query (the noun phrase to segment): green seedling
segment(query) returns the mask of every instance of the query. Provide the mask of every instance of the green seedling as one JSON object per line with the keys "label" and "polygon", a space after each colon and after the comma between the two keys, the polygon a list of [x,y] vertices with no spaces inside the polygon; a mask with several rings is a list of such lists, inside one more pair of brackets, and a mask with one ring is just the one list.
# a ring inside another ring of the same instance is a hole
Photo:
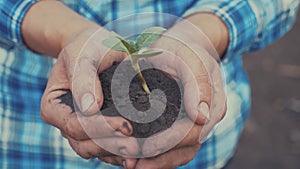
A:
{"label": "green seedling", "polygon": [[110,32],[110,37],[102,41],[105,46],[114,50],[122,51],[127,53],[130,59],[132,66],[136,72],[141,82],[142,86],[144,90],[147,94],[150,94],[150,91],[146,82],[140,70],[139,64],[138,63],[139,59],[144,58],[150,57],[161,54],[163,52],[159,50],[149,49],[149,45],[155,41],[165,29],[161,27],[151,27],[146,29],[134,40],[126,40],[115,32]]}

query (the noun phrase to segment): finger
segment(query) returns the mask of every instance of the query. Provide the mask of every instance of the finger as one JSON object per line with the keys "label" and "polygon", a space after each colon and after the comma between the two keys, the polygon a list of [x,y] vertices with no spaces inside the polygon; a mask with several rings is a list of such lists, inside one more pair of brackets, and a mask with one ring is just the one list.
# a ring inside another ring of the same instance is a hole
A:
{"label": "finger", "polygon": [[69,89],[70,85],[67,74],[67,70],[65,66],[65,64],[63,58],[58,58],[52,69],[48,79],[47,85],[44,94],[45,95],[54,91],[66,89]]}
{"label": "finger", "polygon": [[40,114],[43,120],[48,123],[52,122],[54,120],[52,116],[50,115],[53,113],[57,113],[52,109],[54,108],[62,110],[62,112],[71,112],[71,109],[67,106],[59,107],[55,107],[60,102],[56,98],[66,93],[64,90],[69,88],[69,83],[66,72],[65,66],[63,61],[62,58],[58,58],[58,59],[53,68],[49,76],[47,85],[41,100],[41,103]]}
{"label": "finger", "polygon": [[[210,132],[215,132],[216,127],[215,127],[217,123],[221,121],[224,117],[226,113],[227,109],[226,97],[221,73],[222,67],[218,65],[216,64],[218,63],[212,63],[211,66],[210,70],[212,79],[213,94],[210,111],[210,117],[209,119],[203,128],[200,136],[199,139],[200,142],[203,142]],[[213,129],[214,127],[214,131],[210,130]]]}
{"label": "finger", "polygon": [[133,130],[131,124],[125,119],[121,117],[117,116],[103,116],[99,114],[91,116],[81,116],[80,114],[76,114],[80,116],[81,117],[79,117],[75,115],[71,115],[66,121],[66,124],[62,128],[68,135],[77,140],[82,140],[90,138],[97,138],[123,136],[129,136],[132,134]]}
{"label": "finger", "polygon": [[[62,90],[68,89],[70,85],[68,79],[66,65],[63,60],[66,54],[66,53],[62,52],[62,53],[55,65],[53,69],[49,78],[48,84],[42,99],[41,110],[41,115],[44,120],[50,124],[63,129],[68,133],[74,138],[83,139],[87,138],[85,133],[81,127],[81,125],[78,125],[78,121],[74,114],[71,114],[71,111],[69,107],[63,104],[60,104],[60,100],[56,98],[60,96],[66,92],[64,91],[59,91]],[[130,135],[132,131],[130,126],[126,120],[125,121],[119,118],[118,118],[112,126],[115,129],[121,132],[126,135]],[[108,132],[111,134],[113,130],[101,130],[104,131],[93,135],[102,135],[106,136]],[[98,125],[99,128],[95,128],[96,130],[102,127]],[[111,122],[114,120],[107,120]],[[116,124],[121,124],[117,126]],[[72,118],[72,120],[68,119]],[[94,133],[96,132],[91,132]]]}
{"label": "finger", "polygon": [[193,145],[197,143],[202,127],[193,123],[190,119],[186,118],[185,119],[177,121],[172,125],[172,127],[156,135],[150,137],[145,140],[142,151],[144,156],[148,157],[160,154],[169,150],[175,147],[177,148],[187,146]]}
{"label": "finger", "polygon": [[211,112],[212,116],[211,120],[209,122],[204,125],[199,137],[199,142],[202,143],[206,140],[209,134],[211,135],[214,134],[214,133],[218,127],[218,122],[220,122],[224,117],[226,113],[227,108],[226,103],[225,101],[225,105],[223,107],[223,111],[217,112],[215,111]]}
{"label": "finger", "polygon": [[[65,91],[61,91],[57,90],[59,91],[54,91],[43,97],[42,102],[43,107],[41,111],[41,116],[44,121],[62,130],[64,133],[77,140],[82,140],[90,138],[95,138],[119,136],[131,136],[133,129],[129,122],[125,119],[121,117],[113,116],[103,116],[98,114],[91,116],[82,116],[77,113],[72,113],[72,109],[68,106],[62,103],[58,97],[65,93]],[[109,111],[108,109],[104,111]]]}
{"label": "finger", "polygon": [[141,159],[137,162],[136,169],[172,169],[186,164],[192,160],[196,155],[200,147],[200,144],[196,144],[196,145],[185,147],[180,148],[172,150],[153,158],[147,158]]}
{"label": "finger", "polygon": [[[199,49],[199,47],[196,47],[198,53],[195,52],[190,43],[188,46],[180,41],[171,37],[164,37],[164,41],[166,44],[171,43],[174,45],[169,45],[162,55],[148,59],[158,68],[164,71],[169,73],[172,77],[180,79],[184,88],[184,95],[185,107],[187,111],[191,118],[199,124],[205,124],[209,117],[209,108],[211,103],[212,95],[212,91],[211,80],[206,65],[209,63],[204,59],[201,60],[198,56],[202,56],[201,58],[210,57],[207,52],[203,49]],[[160,44],[162,42],[157,42],[160,46],[165,44]],[[182,50],[178,50],[178,46],[180,46]]]}
{"label": "finger", "polygon": [[123,160],[123,167],[126,169],[135,169],[136,167],[136,165],[138,161],[138,159],[134,158],[126,158],[124,162]]}
{"label": "finger", "polygon": [[[63,50],[59,57],[65,57],[68,76],[68,78],[70,81],[70,88],[77,104],[81,112],[86,115],[93,115],[99,110],[102,105],[103,99],[102,93],[102,89],[99,81],[97,77],[97,68],[99,57],[97,51],[97,47],[93,47],[89,45],[77,53],[74,53],[73,48]],[[71,55],[77,55],[75,57]]]}
{"label": "finger", "polygon": [[175,148],[179,148],[189,146],[195,145],[195,144],[199,143],[199,135],[200,137],[202,130],[203,132],[203,126],[196,124],[191,121],[187,122],[190,123],[194,123],[192,124],[188,124],[188,126],[192,125],[192,127],[187,134],[175,147]]}
{"label": "finger", "polygon": [[[188,113],[193,120],[197,123],[201,125],[205,124],[209,117],[209,108],[211,103],[212,95],[212,89],[211,80],[203,61],[198,58],[191,50],[185,54],[188,56],[183,58],[183,63],[180,63],[180,78],[182,82],[184,89],[184,99],[185,107]],[[204,51],[201,55],[205,55]]]}
{"label": "finger", "polygon": [[[103,101],[103,97],[101,85],[98,76],[97,72],[99,66],[101,66],[100,70],[104,70],[112,65],[113,61],[119,61],[123,60],[125,56],[124,52],[112,51],[106,52],[100,51],[99,44],[95,44],[95,42],[91,42],[87,41],[83,48],[77,53],[71,52],[72,48],[64,50],[60,55],[66,59],[64,60],[73,59],[67,62],[67,68],[69,80],[71,80],[71,90],[74,96],[76,102],[81,112],[85,115],[93,115],[99,110],[102,105]],[[74,57],[69,55],[78,55],[78,57]],[[105,58],[103,54],[107,55]]]}
{"label": "finger", "polygon": [[41,116],[44,121],[49,124],[53,125],[58,128],[62,129],[66,123],[66,119],[70,118],[69,116],[73,115],[72,114],[72,109],[68,106],[64,104],[61,104],[61,100],[57,98],[66,93],[66,91],[58,90],[54,91],[50,91],[53,89],[49,89],[53,86],[47,88],[42,98],[41,105]]}
{"label": "finger", "polygon": [[222,67],[222,65],[215,65],[215,66],[212,72],[212,76],[214,77],[213,82],[213,94],[212,109],[211,108],[212,113],[211,114],[215,116],[217,120],[218,121],[222,120],[226,113],[227,109],[227,104],[226,100],[227,100],[224,87],[226,84],[223,83],[222,75],[221,72],[223,72]]}
{"label": "finger", "polygon": [[85,159],[95,158],[101,155],[102,154],[111,154],[100,147],[96,145],[93,141],[90,140],[80,141],[75,140],[70,137],[67,136],[68,141],[73,150],[81,157]]}
{"label": "finger", "polygon": [[100,139],[87,140],[79,141],[75,140],[70,137],[67,137],[69,142],[69,143],[74,151],[81,157],[86,159],[98,157],[111,157],[116,155],[129,156],[135,156],[138,152],[138,146],[136,140],[133,138],[119,138],[119,137]]}
{"label": "finger", "polygon": [[[164,50],[164,54],[147,59],[157,67],[169,73],[174,77],[180,79],[184,87],[184,99],[185,107],[190,117],[199,125],[205,125],[204,132],[202,134],[201,138],[204,138],[217,122],[218,122],[225,116],[226,110],[226,98],[224,92],[220,67],[211,55],[217,55],[217,53],[211,50],[209,55],[207,49],[201,48],[202,45],[190,43],[187,39],[187,41],[177,40],[170,35],[170,39],[165,37],[151,46],[162,47],[171,53],[166,54]],[[207,41],[203,41],[205,46],[206,42]],[[173,44],[171,45],[163,45],[165,44]],[[174,57],[174,50],[176,55]],[[175,67],[175,73],[173,72]]]}
{"label": "finger", "polygon": [[108,138],[94,139],[95,143],[106,149],[108,151],[114,154],[125,157],[136,157],[139,152],[139,146],[136,139],[133,137],[112,137]]}

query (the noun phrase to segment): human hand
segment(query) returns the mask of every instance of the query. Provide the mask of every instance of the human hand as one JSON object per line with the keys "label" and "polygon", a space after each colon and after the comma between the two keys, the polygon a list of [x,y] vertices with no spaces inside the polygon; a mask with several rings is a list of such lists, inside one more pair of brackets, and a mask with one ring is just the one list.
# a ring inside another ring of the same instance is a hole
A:
{"label": "human hand", "polygon": [[[127,156],[135,156],[138,152],[138,145],[135,138],[129,137],[132,133],[132,127],[128,121],[121,117],[109,117],[103,116],[97,112],[102,105],[103,100],[101,84],[97,76],[98,74],[111,66],[114,61],[122,61],[125,57],[125,53],[111,50],[109,51],[99,43],[107,35],[107,31],[101,28],[94,28],[82,31],[68,41],[66,45],[59,55],[48,80],[48,83],[42,98],[41,107],[41,115],[44,121],[58,128],[66,139],[67,138],[71,146],[77,154],[84,158],[98,158],[103,161],[116,165],[122,165],[125,161],[128,168],[135,162],[135,159],[127,158],[112,154],[107,151],[114,152],[119,152],[120,155]],[[71,90],[75,101],[80,109],[76,113],[72,112],[71,108],[63,103],[57,98],[66,92],[64,90]]]}
{"label": "human hand", "polygon": [[[146,59],[156,67],[168,73],[175,78],[181,81],[184,91],[183,95],[185,108],[188,114],[191,119],[187,118],[174,123],[171,128],[147,139],[144,143],[142,151],[145,156],[151,156],[156,155],[156,157],[140,159],[137,163],[137,168],[173,168],[185,164],[193,159],[200,147],[200,143],[204,140],[214,126],[224,117],[226,110],[226,100],[219,66],[216,60],[218,55],[214,48],[203,33],[196,29],[195,31],[195,26],[185,22],[181,22],[169,30],[150,47],[164,50],[163,54]],[[197,34],[190,34],[189,32],[199,33]],[[190,30],[186,32],[182,30]]]}
{"label": "human hand", "polygon": [[[58,59],[52,71],[45,91],[41,103],[41,117],[48,123],[57,127],[68,140],[75,151],[84,158],[92,158],[97,157],[104,161],[117,165],[122,165],[122,160],[126,161],[127,167],[131,165],[133,160],[110,154],[102,148],[108,149],[116,154],[122,155],[131,154],[136,155],[138,146],[134,138],[124,138],[132,133],[132,128],[128,121],[118,117],[106,117],[102,116],[97,113],[102,104],[102,92],[100,82],[96,74],[111,66],[112,61],[121,61],[124,57],[124,53],[109,50],[101,45],[101,40],[108,34],[105,30],[100,28],[99,25],[84,18],[60,1],[37,1],[26,13],[21,25],[22,36],[27,47],[36,52],[57,58]],[[65,90],[71,90],[79,110],[73,113],[69,106],[62,104],[58,97],[65,93]],[[93,33],[94,37],[90,37]]]}
{"label": "human hand", "polygon": [[203,129],[204,130],[200,140],[202,140],[208,133],[213,126],[223,118],[226,112],[226,100],[221,73],[221,69],[217,61],[218,55],[214,48],[210,43],[206,36],[199,30],[196,39],[201,39],[201,41],[195,40],[195,35],[186,33],[183,34],[181,30],[192,30],[187,23],[181,23],[165,32],[157,41],[151,44],[151,48],[155,48],[165,51],[160,55],[151,57],[146,59],[155,67],[169,74],[174,78],[180,81],[183,87],[183,96],[185,109],[191,119],[198,125],[205,125]]}

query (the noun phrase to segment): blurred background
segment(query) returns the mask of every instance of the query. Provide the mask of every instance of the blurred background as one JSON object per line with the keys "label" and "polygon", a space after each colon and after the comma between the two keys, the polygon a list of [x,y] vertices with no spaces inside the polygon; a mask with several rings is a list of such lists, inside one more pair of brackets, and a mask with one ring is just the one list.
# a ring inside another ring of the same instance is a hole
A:
{"label": "blurred background", "polygon": [[298,19],[292,30],[282,38],[270,46],[261,51],[244,56],[244,65],[249,75],[250,82],[252,87],[252,111],[239,142],[238,149],[233,159],[227,168],[232,169],[300,169],[300,13],[298,13]]}

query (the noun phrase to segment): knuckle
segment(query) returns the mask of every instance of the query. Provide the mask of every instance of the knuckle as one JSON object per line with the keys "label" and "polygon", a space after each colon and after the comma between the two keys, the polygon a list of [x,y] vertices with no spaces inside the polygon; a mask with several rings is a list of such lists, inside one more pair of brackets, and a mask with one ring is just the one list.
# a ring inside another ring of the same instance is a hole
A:
{"label": "knuckle", "polygon": [[50,119],[48,117],[46,112],[48,111],[44,109],[41,109],[40,111],[40,115],[42,119],[45,123],[50,124]]}
{"label": "knuckle", "polygon": [[76,152],[79,156],[85,159],[90,159],[91,157],[91,155],[87,152],[83,150],[80,148],[76,151]]}
{"label": "knuckle", "polygon": [[72,146],[73,150],[77,153],[76,154],[85,159],[89,159],[93,157],[92,153],[86,151],[81,142],[73,141],[72,142],[73,145]]}
{"label": "knuckle", "polygon": [[47,117],[46,118],[46,113],[45,112],[41,110],[40,113],[40,115],[43,121],[47,123],[49,123],[49,121]]}
{"label": "knuckle", "polygon": [[86,153],[87,154],[79,154],[77,153],[79,156],[85,159],[90,159],[92,157]]}
{"label": "knuckle", "polygon": [[74,139],[76,138],[73,136],[76,136],[76,134],[72,128],[70,127],[68,126],[70,125],[66,125],[65,130],[65,131],[67,134],[69,136]]}
{"label": "knuckle", "polygon": [[180,166],[185,165],[194,159],[198,151],[197,148],[194,148],[193,151],[192,151],[189,153],[188,154],[186,157],[186,159],[182,161],[182,164],[181,162]]}
{"label": "knuckle", "polygon": [[196,74],[195,76],[194,74],[195,82],[196,82],[198,87],[197,92],[202,96],[205,101],[210,102],[210,97],[211,99],[213,92],[212,94],[213,89],[211,84],[209,76],[206,74],[202,75],[200,74]]}
{"label": "knuckle", "polygon": [[81,139],[80,138],[79,131],[75,125],[73,124],[72,120],[68,120],[68,122],[67,122],[65,127],[65,131],[68,135],[69,136],[74,139],[77,140]]}

